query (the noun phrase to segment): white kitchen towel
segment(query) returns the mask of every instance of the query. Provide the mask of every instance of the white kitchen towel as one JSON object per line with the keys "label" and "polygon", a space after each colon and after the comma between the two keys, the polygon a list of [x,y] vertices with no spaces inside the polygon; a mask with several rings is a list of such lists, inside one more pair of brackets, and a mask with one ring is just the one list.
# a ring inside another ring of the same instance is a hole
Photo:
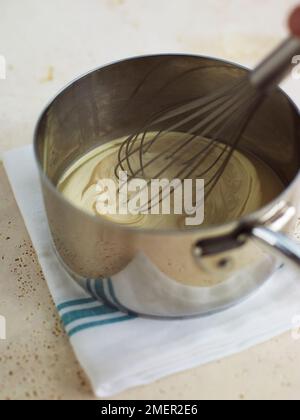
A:
{"label": "white kitchen towel", "polygon": [[[234,354],[296,327],[293,323],[300,319],[300,275],[286,267],[278,270],[256,293],[240,304],[223,312],[202,318],[192,320],[170,321],[152,320],[124,314],[108,307],[99,298],[96,280],[86,280],[86,290],[79,286],[62,268],[54,252],[46,218],[32,146],[10,151],[4,154],[4,163],[11,185],[43,270],[47,283],[78,359],[91,381],[95,394],[102,397],[114,395],[128,388],[151,382],[161,377]],[[144,257],[139,255],[140,263]]]}

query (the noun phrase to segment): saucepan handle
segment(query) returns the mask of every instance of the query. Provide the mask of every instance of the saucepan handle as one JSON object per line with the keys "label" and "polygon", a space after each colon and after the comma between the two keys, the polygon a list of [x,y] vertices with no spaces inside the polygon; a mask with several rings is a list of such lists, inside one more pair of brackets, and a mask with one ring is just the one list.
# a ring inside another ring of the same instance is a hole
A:
{"label": "saucepan handle", "polygon": [[250,235],[254,241],[267,250],[267,251],[277,255],[284,258],[287,262],[295,264],[300,269],[300,245],[293,240],[289,238],[285,235],[281,233],[272,231],[271,229],[264,226],[261,226],[252,228]]}
{"label": "saucepan handle", "polygon": [[246,244],[249,239],[257,243],[259,247],[264,249],[269,253],[277,255],[288,263],[292,263],[300,269],[300,246],[297,242],[280,232],[283,227],[295,217],[296,211],[295,207],[289,204],[282,202],[276,208],[272,209],[272,214],[268,215],[264,223],[254,222],[241,225],[235,230],[224,235],[200,240],[195,245],[194,254],[197,259],[202,262],[202,258],[216,255],[231,251]]}
{"label": "saucepan handle", "polygon": [[267,252],[278,256],[286,262],[291,263],[300,268],[300,245],[295,241],[284,234],[280,232],[286,225],[292,221],[296,214],[296,208],[292,205],[282,201],[272,208],[270,213],[266,214],[265,218],[259,221],[254,221],[241,224],[234,230],[224,235],[201,239],[194,245],[194,255],[198,262],[204,265],[204,258],[212,256],[215,257],[220,253],[223,262],[225,253],[229,253],[234,250],[245,245],[250,238],[253,241]]}

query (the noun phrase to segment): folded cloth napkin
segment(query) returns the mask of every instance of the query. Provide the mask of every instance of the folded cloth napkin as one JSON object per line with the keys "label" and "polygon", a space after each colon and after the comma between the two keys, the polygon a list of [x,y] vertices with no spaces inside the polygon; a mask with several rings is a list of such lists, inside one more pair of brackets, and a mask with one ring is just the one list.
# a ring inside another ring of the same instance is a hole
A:
{"label": "folded cloth napkin", "polygon": [[[293,328],[293,320],[299,318],[300,310],[300,275],[286,267],[278,269],[259,290],[245,301],[223,312],[202,318],[192,320],[170,321],[152,320],[124,314],[105,305],[101,299],[95,280],[86,280],[83,286],[77,283],[67,274],[58,261],[53,248],[45,214],[39,182],[38,173],[34,159],[32,145],[8,152],[4,155],[4,164],[18,204],[35,248],[48,285],[78,360],[89,377],[96,395],[103,397],[114,395],[128,388],[151,382],[159,378],[239,352]],[[129,277],[129,284],[135,285],[135,278],[145,266],[144,255],[139,255],[137,264],[118,275]],[[126,300],[126,296],[123,291],[117,290],[117,294]]]}

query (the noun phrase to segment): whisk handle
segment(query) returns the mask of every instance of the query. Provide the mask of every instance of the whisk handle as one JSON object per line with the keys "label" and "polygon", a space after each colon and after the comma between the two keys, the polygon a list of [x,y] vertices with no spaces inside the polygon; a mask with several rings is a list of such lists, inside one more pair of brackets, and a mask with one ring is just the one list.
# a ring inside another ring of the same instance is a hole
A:
{"label": "whisk handle", "polygon": [[250,73],[250,83],[257,88],[264,91],[272,89],[282,81],[294,65],[293,59],[296,55],[300,55],[300,38],[292,36],[287,39],[260,64]]}

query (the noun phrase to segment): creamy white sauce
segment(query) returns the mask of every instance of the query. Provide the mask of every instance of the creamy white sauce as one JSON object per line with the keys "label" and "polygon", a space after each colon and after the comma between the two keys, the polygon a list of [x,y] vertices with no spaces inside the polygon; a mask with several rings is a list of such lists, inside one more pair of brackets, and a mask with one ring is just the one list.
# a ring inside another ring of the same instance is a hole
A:
{"label": "creamy white sauce", "polygon": [[[283,184],[274,171],[260,160],[254,156],[235,151],[219,181],[205,201],[205,216],[203,226],[224,223],[240,218],[257,210],[277,196],[284,188]],[[155,215],[151,214],[125,215],[103,215],[98,212],[96,202],[98,196],[97,183],[103,179],[111,179],[118,184],[114,171],[117,161],[118,152],[123,139],[119,139],[98,147],[75,162],[63,175],[58,185],[60,192],[74,205],[89,213],[106,218],[115,223],[145,228],[179,228],[184,229],[186,215]],[[185,140],[181,133],[169,133],[163,138],[154,144],[144,157],[145,165],[156,156],[160,156],[150,166],[145,168],[145,176],[150,179],[170,163],[169,159]],[[205,139],[198,137],[187,147],[177,153],[176,164],[169,167],[160,178],[173,179],[182,167],[183,163],[187,162],[203,149],[209,142]],[[188,178],[196,178],[205,171],[204,179],[207,184],[216,171],[216,164],[208,170],[222,152],[222,146],[210,149],[204,162],[200,162],[193,172]],[[139,157],[137,152],[131,158],[131,164],[133,169],[139,168]],[[154,133],[148,135],[147,141],[152,140]],[[217,164],[222,163],[222,157]],[[193,163],[187,166],[193,167]]]}

